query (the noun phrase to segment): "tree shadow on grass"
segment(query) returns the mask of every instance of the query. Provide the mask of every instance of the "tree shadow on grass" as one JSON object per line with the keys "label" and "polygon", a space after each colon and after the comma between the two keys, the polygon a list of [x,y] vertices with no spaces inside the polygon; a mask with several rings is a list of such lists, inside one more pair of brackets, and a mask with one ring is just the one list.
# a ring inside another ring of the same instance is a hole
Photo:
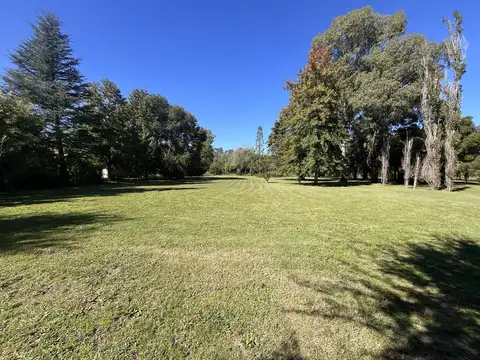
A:
{"label": "tree shadow on grass", "polygon": [[31,191],[27,191],[16,193],[0,195],[0,207],[5,206],[30,205],[68,201],[72,199],[86,197],[94,197],[115,196],[125,194],[129,194],[153,192],[173,191],[184,190],[194,190],[199,189],[194,187],[183,187],[179,186],[142,188],[137,186],[146,186],[165,185],[152,182],[142,184],[130,183],[121,183],[101,185],[93,185],[89,186],[55,189]]}
{"label": "tree shadow on grass", "polygon": [[458,192],[468,190],[466,189],[470,189],[470,186],[456,186],[454,190],[454,192]]}
{"label": "tree shadow on grass", "polygon": [[268,354],[259,356],[257,360],[308,360],[301,355],[300,347],[298,339],[295,333],[291,333],[289,337],[284,338],[281,342],[279,347]]}
{"label": "tree shadow on grass", "polygon": [[317,184],[315,184],[313,179],[305,179],[298,183],[297,179],[291,178],[286,181],[297,183],[295,184],[299,185],[308,186],[331,187],[343,187],[354,186],[371,185],[372,183],[367,180],[347,180],[346,184],[340,183],[340,178],[323,178],[318,180]]}
{"label": "tree shadow on grass", "polygon": [[190,177],[183,179],[154,179],[150,180],[128,179],[113,183],[101,185],[91,185],[76,187],[70,187],[55,189],[51,189],[24,191],[4,194],[0,194],[0,207],[7,206],[28,205],[68,201],[75,198],[88,197],[92,197],[115,196],[125,194],[152,192],[157,192],[183,190],[197,190],[201,188],[191,186],[191,185],[208,183],[216,181],[235,180],[246,180],[245,178],[232,176],[206,176],[202,177]]}
{"label": "tree shadow on grass", "polygon": [[[123,220],[118,217],[94,213],[72,213],[67,215],[55,214],[49,214],[14,217],[6,217],[0,218],[0,253],[15,252],[55,251],[55,249],[65,249],[72,248],[82,235],[99,227],[104,226],[113,222]],[[78,231],[78,235],[74,236],[69,232]]]}
{"label": "tree shadow on grass", "polygon": [[[374,358],[387,359],[480,359],[480,247],[478,241],[461,237],[435,237],[433,241],[427,244],[410,244],[403,254],[391,249],[388,261],[379,261],[379,272],[369,272],[357,268],[355,277],[339,282],[319,283],[293,278],[297,284],[317,291],[321,295],[324,306],[319,309],[300,309],[287,310],[306,315],[355,322],[387,336],[390,340],[390,344],[381,354],[372,354]],[[346,305],[342,301],[346,296],[355,300],[356,308]]]}
{"label": "tree shadow on grass", "polygon": [[218,181],[222,181],[239,180],[244,181],[248,179],[244,177],[232,176],[193,176],[180,179],[158,178],[153,178],[148,180],[140,179],[125,179],[119,183],[140,186],[165,185],[200,184],[208,183]]}

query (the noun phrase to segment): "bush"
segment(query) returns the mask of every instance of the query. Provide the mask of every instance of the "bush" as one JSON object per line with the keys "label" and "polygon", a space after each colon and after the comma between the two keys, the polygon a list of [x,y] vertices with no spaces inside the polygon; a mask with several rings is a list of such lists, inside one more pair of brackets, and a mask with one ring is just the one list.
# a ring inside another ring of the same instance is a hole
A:
{"label": "bush", "polygon": [[267,183],[268,183],[271,177],[271,173],[269,172],[267,172],[263,174],[263,177]]}
{"label": "bush", "polygon": [[271,172],[265,172],[257,174],[257,176],[262,178],[268,183],[270,179],[272,176]]}
{"label": "bush", "polygon": [[220,175],[225,174],[225,166],[224,162],[220,159],[216,158],[212,163],[208,171],[212,174],[215,175]]}

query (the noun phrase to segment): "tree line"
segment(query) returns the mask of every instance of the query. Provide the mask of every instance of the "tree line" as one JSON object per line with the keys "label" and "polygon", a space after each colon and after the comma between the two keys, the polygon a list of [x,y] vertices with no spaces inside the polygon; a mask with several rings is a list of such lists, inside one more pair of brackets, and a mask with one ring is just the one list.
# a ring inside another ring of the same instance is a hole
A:
{"label": "tree line", "polygon": [[271,155],[265,153],[265,143],[263,135],[263,130],[260,125],[257,129],[257,134],[254,148],[248,147],[241,147],[234,150],[233,149],[225,150],[222,147],[214,148],[214,159],[209,170],[211,174],[219,175],[224,174],[255,175],[263,177],[268,182],[271,176],[274,175],[274,168]]}
{"label": "tree line", "polygon": [[319,176],[332,176],[381,180],[384,184],[390,181],[404,182],[407,188],[413,180],[414,187],[420,180],[428,183],[433,190],[443,187],[454,190],[454,178],[460,175],[466,178],[480,172],[480,130],[475,126],[471,117],[461,117],[462,78],[466,70],[466,43],[464,39],[461,14],[456,10],[453,22],[444,18],[448,37],[441,43],[429,41],[421,34],[406,34],[407,20],[402,10],[390,16],[377,13],[370,7],[365,7],[336,18],[328,29],[314,38],[306,66],[300,70],[295,81],[287,81],[286,87],[290,94],[288,105],[281,112],[267,141],[275,167],[280,174],[296,174],[300,180],[311,175],[316,183]]}
{"label": "tree line", "polygon": [[208,170],[214,158],[213,147],[214,136],[209,130],[201,127],[193,115],[180,106],[170,104],[165,97],[136,89],[126,98],[112,81],[105,79],[100,82],[86,82],[79,70],[80,60],[73,55],[69,36],[63,33],[60,19],[53,12],[39,15],[36,24],[32,25],[33,35],[25,40],[10,54],[11,66],[3,74],[0,95],[0,189],[64,186],[97,182],[101,181],[102,169],[107,169],[109,178],[162,176],[179,178],[189,175],[202,175]]}

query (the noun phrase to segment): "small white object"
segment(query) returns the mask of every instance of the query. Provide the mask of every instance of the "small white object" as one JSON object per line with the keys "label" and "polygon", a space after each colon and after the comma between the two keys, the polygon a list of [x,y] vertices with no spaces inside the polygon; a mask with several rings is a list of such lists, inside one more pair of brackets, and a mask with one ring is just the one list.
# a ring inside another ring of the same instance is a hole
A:
{"label": "small white object", "polygon": [[108,169],[104,168],[103,170],[102,168],[102,179],[108,179]]}

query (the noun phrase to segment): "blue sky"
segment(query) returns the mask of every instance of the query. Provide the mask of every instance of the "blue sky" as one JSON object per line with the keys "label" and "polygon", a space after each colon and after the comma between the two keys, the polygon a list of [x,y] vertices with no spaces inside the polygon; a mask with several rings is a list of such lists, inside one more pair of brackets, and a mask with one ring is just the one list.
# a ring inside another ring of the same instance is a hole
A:
{"label": "blue sky", "polygon": [[287,104],[288,94],[284,89],[285,80],[294,78],[297,70],[305,64],[312,38],[318,33],[328,28],[333,18],[368,4],[380,13],[392,13],[398,9],[405,10],[409,23],[406,31],[425,33],[430,40],[440,40],[447,36],[442,17],[451,15],[457,7],[464,15],[465,34],[469,43],[467,73],[464,79],[464,115],[473,115],[476,123],[480,123],[480,20],[480,0],[438,1],[407,0],[401,1],[245,0],[88,0],[76,1],[54,0],[2,0],[0,8],[0,69],[8,67],[7,53],[18,45],[21,39],[31,34],[28,23],[33,22],[38,11],[47,10],[56,12],[64,22],[64,31],[71,35],[75,55],[82,59],[81,70],[87,80],[96,81],[106,77],[117,83],[126,96],[134,88],[146,88],[149,92],[164,95],[172,104],[180,104],[195,115],[202,126],[211,129],[216,136],[215,145],[227,148],[254,145],[257,125],[263,126],[266,137],[281,108]]}

